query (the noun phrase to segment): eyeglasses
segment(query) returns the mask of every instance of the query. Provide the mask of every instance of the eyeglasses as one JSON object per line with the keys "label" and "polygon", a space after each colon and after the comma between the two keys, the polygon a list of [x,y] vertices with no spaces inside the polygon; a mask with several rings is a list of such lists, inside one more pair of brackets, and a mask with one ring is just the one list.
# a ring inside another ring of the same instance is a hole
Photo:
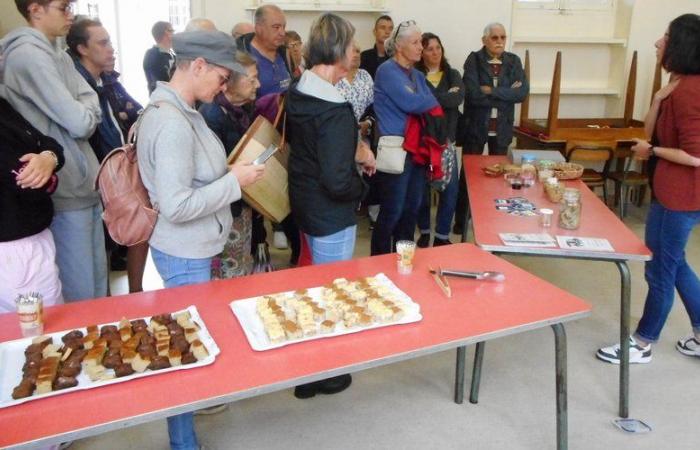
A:
{"label": "eyeglasses", "polygon": [[302,46],[302,43],[300,42],[290,42],[287,46],[288,49],[294,49]]}
{"label": "eyeglasses", "polygon": [[47,5],[51,8],[53,8],[61,12],[66,15],[74,14],[75,12],[75,5],[71,2],[67,2],[69,3],[62,3],[60,6],[56,6],[52,4]]}
{"label": "eyeglasses", "polygon": [[506,35],[492,35],[488,38],[492,41],[496,41],[501,40],[505,41],[507,37]]}
{"label": "eyeglasses", "polygon": [[209,69],[215,72],[219,78],[219,85],[222,86],[228,84],[228,83],[230,79],[230,74],[226,76],[222,75],[218,70],[211,65],[208,65]]}
{"label": "eyeglasses", "polygon": [[399,35],[399,33],[402,27],[407,28],[416,25],[416,22],[413,20],[408,20],[400,23],[398,27],[397,27],[394,35],[394,39],[396,39]]}

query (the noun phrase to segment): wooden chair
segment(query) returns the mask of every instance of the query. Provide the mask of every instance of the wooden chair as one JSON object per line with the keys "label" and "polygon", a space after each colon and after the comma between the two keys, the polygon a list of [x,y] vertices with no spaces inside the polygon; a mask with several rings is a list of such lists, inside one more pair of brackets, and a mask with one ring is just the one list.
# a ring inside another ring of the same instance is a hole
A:
{"label": "wooden chair", "polygon": [[595,188],[602,188],[603,192],[603,201],[607,204],[608,195],[607,188],[607,182],[610,164],[615,154],[616,141],[588,141],[570,140],[566,142],[565,157],[567,162],[578,162],[590,164],[603,164],[603,170],[599,171],[593,168],[585,167],[581,179],[591,190],[595,191]]}
{"label": "wooden chair", "polygon": [[630,188],[634,189],[638,192],[637,205],[641,205],[647,187],[649,183],[649,179],[647,167],[647,161],[643,161],[638,171],[631,167],[633,158],[632,152],[628,150],[617,155],[625,159],[624,168],[621,170],[613,171],[608,174],[608,178],[614,182],[615,186],[615,200],[618,205],[620,218],[624,218],[626,202]]}

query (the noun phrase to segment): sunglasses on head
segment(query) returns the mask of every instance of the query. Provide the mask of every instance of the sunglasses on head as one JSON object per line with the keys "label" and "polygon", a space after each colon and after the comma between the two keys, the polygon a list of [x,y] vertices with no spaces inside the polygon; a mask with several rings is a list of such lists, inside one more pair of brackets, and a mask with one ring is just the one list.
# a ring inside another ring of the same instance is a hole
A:
{"label": "sunglasses on head", "polygon": [[407,20],[402,22],[401,22],[398,27],[397,27],[394,35],[394,39],[396,39],[399,35],[399,33],[402,27],[407,28],[411,26],[416,25],[416,22],[413,20]]}

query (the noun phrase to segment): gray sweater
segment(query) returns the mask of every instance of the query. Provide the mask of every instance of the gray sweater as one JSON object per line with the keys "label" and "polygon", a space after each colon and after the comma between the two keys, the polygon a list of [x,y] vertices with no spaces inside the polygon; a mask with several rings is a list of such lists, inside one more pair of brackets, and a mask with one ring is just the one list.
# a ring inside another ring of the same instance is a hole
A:
{"label": "gray sweater", "polygon": [[229,204],[241,198],[241,190],[237,178],[227,169],[226,154],[222,143],[209,128],[201,115],[184,101],[167,83],[159,82],[150,99],[151,104],[164,101],[169,103],[147,108],[138,131],[137,146],[140,173],[153,205],[159,212],[157,223],[149,242],[155,248],[169,255],[184,258],[205,258],[214,256],[221,252],[231,229],[232,219]]}
{"label": "gray sweater", "polygon": [[65,164],[58,173],[59,181],[58,188],[52,197],[56,211],[77,210],[96,205],[100,199],[93,188],[99,162],[87,140],[93,133],[102,116],[97,94],[77,71],[72,60],[67,53],[48,40],[44,34],[30,27],[21,27],[7,34],[0,42],[0,93],[22,116],[41,132],[55,139],[64,148]]}

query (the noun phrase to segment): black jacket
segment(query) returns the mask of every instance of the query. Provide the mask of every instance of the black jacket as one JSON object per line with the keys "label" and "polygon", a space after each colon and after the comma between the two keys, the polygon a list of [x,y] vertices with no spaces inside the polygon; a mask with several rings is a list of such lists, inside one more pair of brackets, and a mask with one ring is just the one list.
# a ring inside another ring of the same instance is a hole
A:
{"label": "black jacket", "polygon": [[[459,111],[459,107],[463,102],[465,94],[465,88],[460,73],[456,70],[447,65],[447,70],[445,70],[442,79],[436,88],[431,83],[426,80],[431,91],[444,111],[447,125],[447,137],[451,142],[455,142],[456,136],[457,124],[460,115]],[[458,90],[454,92],[449,92],[449,90],[456,87]]]}
{"label": "black jacket", "polygon": [[23,189],[16,184],[15,175],[12,171],[17,171],[22,164],[18,158],[28,153],[38,153],[45,150],[50,150],[56,154],[59,160],[58,170],[64,163],[63,149],[55,140],[42,134],[37,130],[18,113],[12,107],[6,100],[0,98],[0,242],[8,242],[37,234],[47,228],[50,224],[54,213],[53,206],[50,196],[45,189]]}
{"label": "black jacket", "polygon": [[386,55],[380,58],[375,44],[372,48],[361,52],[361,58],[360,67],[368,72],[373,79],[378,68],[382,63],[390,58]]}
{"label": "black jacket", "polygon": [[156,86],[156,81],[169,81],[171,76],[171,69],[174,59],[173,54],[162,52],[157,45],[155,45],[148,50],[147,50],[144,56],[143,65],[144,72],[147,80],[149,95],[152,93]]}
{"label": "black jacket", "polygon": [[327,236],[356,224],[355,211],[366,192],[367,188],[356,168],[355,155],[359,131],[350,103],[334,103],[300,93],[293,84],[287,97],[287,130],[291,149],[288,163],[290,204],[293,216],[301,231],[313,236]]}
{"label": "black jacket", "polygon": [[[488,62],[489,58],[485,48],[470,54],[465,62],[463,79],[466,90],[464,106],[465,129],[464,148],[483,148],[488,138],[489,120],[491,116],[491,109],[495,107],[498,111],[496,131],[499,148],[507,148],[513,138],[514,105],[523,101],[529,92],[529,83],[525,76],[520,58],[512,53],[504,52],[502,58],[502,66],[497,87],[488,95],[481,91],[480,86],[493,86],[493,80]],[[520,81],[522,86],[518,88],[510,88],[515,81]]]}

